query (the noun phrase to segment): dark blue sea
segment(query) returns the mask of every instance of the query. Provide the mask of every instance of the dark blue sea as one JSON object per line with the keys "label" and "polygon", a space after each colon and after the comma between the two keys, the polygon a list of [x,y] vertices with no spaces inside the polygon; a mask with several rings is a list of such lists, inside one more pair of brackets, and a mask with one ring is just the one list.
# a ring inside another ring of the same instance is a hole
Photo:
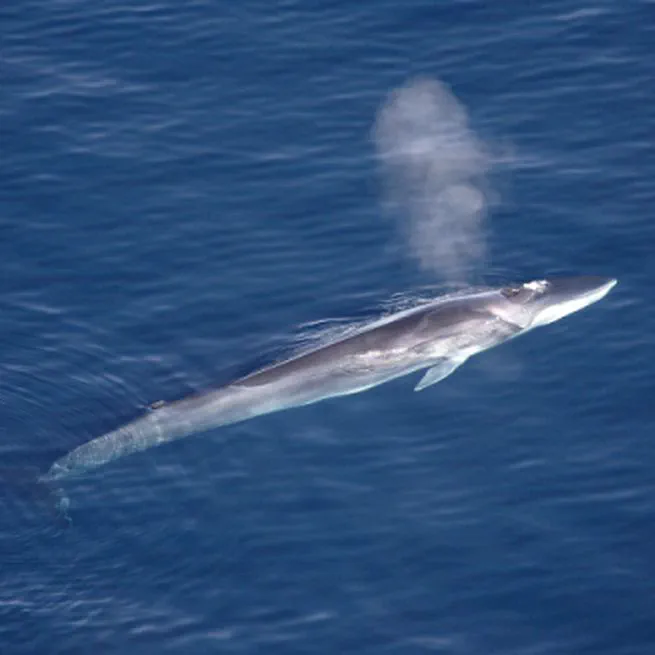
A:
{"label": "dark blue sea", "polygon": [[[1,655],[230,654],[653,655],[655,647],[655,7],[650,0],[546,0],[540,3],[415,0],[142,1],[8,0],[0,9],[0,513],[0,651]],[[420,77],[446,83],[468,114],[471,130],[497,154],[486,179],[493,196],[483,225],[484,259],[472,282],[504,283],[564,273],[615,276],[620,284],[597,305],[474,358],[441,384],[414,394],[415,375],[359,394],[255,419],[148,450],[66,482],[72,524],[64,529],[23,476],[45,471],[57,456],[140,415],[149,404],[209,389],[281,357],[312,321],[374,317],[390,298],[446,282],[418,261],[398,220],[385,211],[372,126],[389,93]]]}

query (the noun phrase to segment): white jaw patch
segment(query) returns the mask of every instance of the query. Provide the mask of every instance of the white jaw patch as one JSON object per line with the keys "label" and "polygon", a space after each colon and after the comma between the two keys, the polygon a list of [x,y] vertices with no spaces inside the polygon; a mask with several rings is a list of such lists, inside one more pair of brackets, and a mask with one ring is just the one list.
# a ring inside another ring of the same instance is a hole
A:
{"label": "white jaw patch", "polygon": [[540,311],[534,319],[532,323],[531,327],[536,327],[546,325],[554,322],[568,315],[576,312],[600,300],[612,289],[617,282],[613,280],[605,285],[590,293],[570,300],[549,306]]}

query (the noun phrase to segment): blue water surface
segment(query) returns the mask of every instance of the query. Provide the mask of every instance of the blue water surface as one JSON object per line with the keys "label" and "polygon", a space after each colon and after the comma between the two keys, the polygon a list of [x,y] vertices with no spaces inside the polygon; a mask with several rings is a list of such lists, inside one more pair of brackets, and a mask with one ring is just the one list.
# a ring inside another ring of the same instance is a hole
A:
{"label": "blue water surface", "polygon": [[[644,655],[655,653],[655,220],[655,84],[655,6],[646,0],[547,0],[537,3],[340,0],[142,1],[21,0],[0,8],[0,466],[6,470],[0,490],[0,654],[5,655],[276,653],[511,655],[573,654]],[[68,483],[73,525],[62,532],[39,495],[12,481],[13,471],[45,470],[56,456],[138,415],[148,403],[212,387],[278,355],[299,326],[316,319],[365,315],[392,295],[434,282],[412,261],[394,223],[383,216],[371,129],[377,109],[392,89],[421,74],[444,80],[468,109],[474,130],[512,159],[492,180],[500,195],[490,218],[487,276],[508,281],[560,273],[611,274],[620,284],[604,301],[585,311],[477,358],[440,385],[413,394],[414,379],[400,379],[369,392],[254,420],[138,454]]]}

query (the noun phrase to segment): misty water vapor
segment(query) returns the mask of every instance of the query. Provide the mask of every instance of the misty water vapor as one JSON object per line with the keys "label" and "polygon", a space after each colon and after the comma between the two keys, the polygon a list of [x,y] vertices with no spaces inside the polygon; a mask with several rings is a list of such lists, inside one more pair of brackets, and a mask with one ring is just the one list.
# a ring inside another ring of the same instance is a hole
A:
{"label": "misty water vapor", "polygon": [[386,207],[401,225],[411,254],[423,269],[437,275],[446,283],[468,283],[485,261],[486,251],[484,223],[489,203],[486,176],[492,162],[483,145],[470,128],[467,112],[445,84],[433,79],[421,78],[393,91],[378,111],[373,134],[383,176]]}

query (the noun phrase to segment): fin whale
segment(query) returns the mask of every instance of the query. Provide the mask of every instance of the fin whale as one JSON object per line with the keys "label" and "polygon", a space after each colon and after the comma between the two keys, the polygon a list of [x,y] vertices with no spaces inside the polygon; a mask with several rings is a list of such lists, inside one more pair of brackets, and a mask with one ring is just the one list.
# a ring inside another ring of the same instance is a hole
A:
{"label": "fin whale", "polygon": [[[40,480],[50,485],[97,468],[128,455],[194,434],[254,418],[262,415],[364,391],[396,378],[423,370],[424,374],[414,389],[418,391],[439,382],[451,374],[470,357],[538,327],[560,319],[601,299],[616,283],[615,279],[583,276],[535,281],[437,299],[421,306],[391,315],[366,327],[352,335],[256,371],[218,389],[170,403],[156,403],[141,417],[79,446],[54,462]],[[61,506],[66,504],[62,494]]]}

